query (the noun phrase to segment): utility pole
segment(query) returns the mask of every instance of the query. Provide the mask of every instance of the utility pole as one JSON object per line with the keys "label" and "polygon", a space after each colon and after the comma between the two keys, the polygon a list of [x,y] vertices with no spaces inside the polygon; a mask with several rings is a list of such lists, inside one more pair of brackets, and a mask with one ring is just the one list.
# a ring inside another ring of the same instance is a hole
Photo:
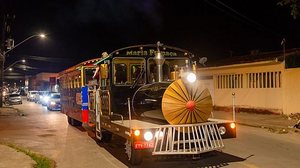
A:
{"label": "utility pole", "polygon": [[[10,33],[11,28],[8,20],[11,19],[11,20],[14,19],[15,16],[14,15],[10,15],[5,13],[0,13],[0,16],[2,23],[0,27],[1,27],[1,39],[0,56],[0,107],[3,107],[3,91],[4,73],[4,65],[6,57],[6,35],[9,35]],[[12,47],[11,45],[10,47]]]}
{"label": "utility pole", "polygon": [[3,14],[1,20],[2,21],[1,28],[2,26],[1,35],[1,40],[0,57],[0,107],[3,107],[3,81],[4,73],[3,69],[4,70],[5,54],[5,30],[6,22],[6,18],[5,14]]}
{"label": "utility pole", "polygon": [[284,68],[286,68],[286,40],[284,37],[281,42],[281,44],[283,48],[283,56]]}

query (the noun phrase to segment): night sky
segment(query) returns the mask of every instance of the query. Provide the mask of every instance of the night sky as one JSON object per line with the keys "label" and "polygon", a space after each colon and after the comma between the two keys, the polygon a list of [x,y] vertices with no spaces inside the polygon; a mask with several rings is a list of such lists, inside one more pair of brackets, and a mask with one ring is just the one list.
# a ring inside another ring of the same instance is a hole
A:
{"label": "night sky", "polygon": [[1,15],[8,13],[15,16],[11,24],[11,31],[10,35],[17,43],[34,34],[44,32],[48,34],[48,38],[44,40],[32,39],[12,51],[7,59],[8,63],[24,57],[33,56],[38,58],[48,57],[43,60],[32,60],[32,65],[43,71],[60,71],[80,62],[89,59],[99,57],[103,51],[111,52],[117,49],[131,45],[161,42],[165,44],[189,50],[198,57],[207,57],[209,62],[213,62],[230,57],[250,53],[250,50],[270,51],[283,49],[280,43],[284,36],[286,40],[286,48],[292,48],[299,47],[300,37],[300,18],[293,20],[288,7],[278,6],[276,0],[267,1],[255,0],[242,1],[238,0],[200,0],[196,1],[150,0],[75,0],[71,1],[63,0],[28,0],[24,1],[10,0],[1,0]]}

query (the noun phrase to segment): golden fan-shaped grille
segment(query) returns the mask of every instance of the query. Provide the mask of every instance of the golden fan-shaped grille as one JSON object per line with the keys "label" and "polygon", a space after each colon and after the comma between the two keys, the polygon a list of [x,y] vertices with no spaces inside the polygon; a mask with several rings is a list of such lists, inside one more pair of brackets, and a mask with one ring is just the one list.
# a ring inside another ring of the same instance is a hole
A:
{"label": "golden fan-shaped grille", "polygon": [[[169,123],[174,125],[177,124],[187,124],[203,122],[207,121],[207,120],[211,113],[212,109],[212,99],[208,89],[206,88],[198,81],[192,84],[188,83],[185,83],[180,79],[172,83],[166,90],[163,96],[162,101],[162,111],[165,118]],[[196,106],[192,110],[186,107],[188,101],[194,101]]]}

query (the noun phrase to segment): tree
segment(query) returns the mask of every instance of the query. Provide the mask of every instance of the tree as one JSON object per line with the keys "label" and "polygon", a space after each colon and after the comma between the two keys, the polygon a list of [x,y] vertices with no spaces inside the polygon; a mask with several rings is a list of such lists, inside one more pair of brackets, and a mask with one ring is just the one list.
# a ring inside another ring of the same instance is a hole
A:
{"label": "tree", "polygon": [[290,13],[294,19],[295,19],[300,16],[299,13],[300,4],[300,0],[282,0],[278,2],[277,5],[285,6],[289,6],[291,9],[291,13]]}

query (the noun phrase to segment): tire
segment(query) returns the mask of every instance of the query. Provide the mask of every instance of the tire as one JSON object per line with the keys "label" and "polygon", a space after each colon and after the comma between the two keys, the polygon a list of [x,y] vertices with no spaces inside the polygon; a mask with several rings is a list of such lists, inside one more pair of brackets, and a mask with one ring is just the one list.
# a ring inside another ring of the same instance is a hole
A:
{"label": "tire", "polygon": [[98,142],[103,142],[107,143],[111,141],[112,139],[112,133],[108,131],[102,129],[101,131],[94,130],[97,143]]}
{"label": "tire", "polygon": [[68,116],[68,121],[69,125],[74,126],[82,126],[82,122],[79,121]]}
{"label": "tire", "polygon": [[129,142],[129,140],[127,140],[125,149],[127,154],[129,163],[132,165],[140,165],[142,163],[143,159],[143,151],[141,150],[137,150],[133,148],[132,142]]}
{"label": "tire", "polygon": [[102,141],[105,142],[110,142],[112,139],[112,133],[111,133],[107,131],[102,131]]}

